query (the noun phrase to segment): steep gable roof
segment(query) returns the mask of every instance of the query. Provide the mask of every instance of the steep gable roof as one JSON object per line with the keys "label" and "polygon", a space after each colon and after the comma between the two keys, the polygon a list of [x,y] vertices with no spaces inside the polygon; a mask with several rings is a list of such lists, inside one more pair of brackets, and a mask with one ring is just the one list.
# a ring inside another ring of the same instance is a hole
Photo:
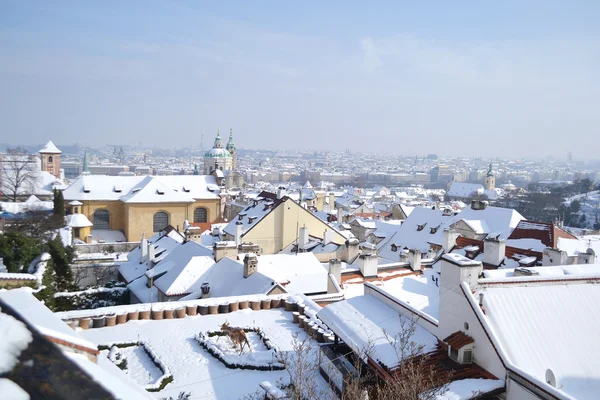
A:
{"label": "steep gable roof", "polygon": [[509,239],[539,239],[546,247],[557,248],[558,246],[558,238],[571,239],[578,239],[575,236],[561,229],[552,223],[533,221],[526,221],[524,220],[519,222],[519,223],[508,238]]}

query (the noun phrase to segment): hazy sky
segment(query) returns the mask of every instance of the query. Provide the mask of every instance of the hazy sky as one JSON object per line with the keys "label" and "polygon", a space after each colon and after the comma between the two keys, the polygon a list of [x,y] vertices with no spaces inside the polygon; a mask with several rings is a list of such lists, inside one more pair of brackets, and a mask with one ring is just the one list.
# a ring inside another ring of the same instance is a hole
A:
{"label": "hazy sky", "polygon": [[238,1],[42,1],[0,0],[0,142],[35,144],[52,139],[56,143],[95,145],[112,143],[131,144],[142,142],[163,147],[200,146],[200,135],[204,131],[204,147],[209,147],[218,127],[225,135],[232,127],[238,147],[265,148],[349,149],[402,154],[437,153],[443,155],[522,156],[538,152],[564,157],[569,150],[579,157],[597,157],[600,146],[600,1],[529,0],[477,1]]}

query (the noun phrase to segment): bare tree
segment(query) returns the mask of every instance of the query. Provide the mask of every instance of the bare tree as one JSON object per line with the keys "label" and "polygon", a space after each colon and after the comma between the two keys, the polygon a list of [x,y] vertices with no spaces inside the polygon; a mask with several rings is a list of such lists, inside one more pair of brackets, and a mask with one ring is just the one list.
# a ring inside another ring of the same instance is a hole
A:
{"label": "bare tree", "polygon": [[[344,377],[344,389],[340,400],[366,400],[370,399],[387,400],[434,400],[447,392],[451,373],[442,373],[436,370],[429,355],[424,352],[424,348],[412,339],[416,329],[416,321],[400,316],[401,328],[395,336],[382,331],[394,350],[399,363],[391,371],[387,371],[387,379],[380,379],[364,361],[371,358],[374,346],[371,340],[359,354],[355,353],[343,354],[338,357],[350,356],[355,372]],[[323,387],[319,372],[319,366],[315,352],[320,350],[309,337],[301,341],[296,337],[293,343],[293,350],[279,355],[290,376],[291,384],[287,386],[279,385],[286,394],[285,400],[333,399],[338,397],[333,392]],[[251,400],[264,399],[264,392],[259,391],[246,396],[242,400]]]}
{"label": "bare tree", "polygon": [[28,153],[26,149],[18,147],[16,148],[8,149],[6,154],[2,156],[0,163],[2,168],[0,177],[1,181],[1,193],[15,203],[20,195],[32,194],[37,177],[37,164],[34,156]]}

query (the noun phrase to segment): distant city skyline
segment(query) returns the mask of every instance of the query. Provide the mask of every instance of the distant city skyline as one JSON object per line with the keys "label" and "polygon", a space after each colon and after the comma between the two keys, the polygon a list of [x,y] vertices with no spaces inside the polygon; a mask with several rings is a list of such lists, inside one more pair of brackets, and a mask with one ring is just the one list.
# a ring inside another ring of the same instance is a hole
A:
{"label": "distant city skyline", "polygon": [[600,2],[510,1],[494,4],[459,2],[404,3],[318,2],[203,3],[178,1],[98,2],[0,2],[0,137],[0,143],[34,145],[52,140],[56,143],[80,143],[90,146],[118,143],[163,148],[198,147],[204,133],[203,149],[210,147],[218,128],[225,137],[232,127],[238,148],[351,150],[375,153],[523,158],[551,155],[562,160],[572,151],[574,160],[595,159],[600,118],[595,108],[599,92],[600,31],[596,19]]}

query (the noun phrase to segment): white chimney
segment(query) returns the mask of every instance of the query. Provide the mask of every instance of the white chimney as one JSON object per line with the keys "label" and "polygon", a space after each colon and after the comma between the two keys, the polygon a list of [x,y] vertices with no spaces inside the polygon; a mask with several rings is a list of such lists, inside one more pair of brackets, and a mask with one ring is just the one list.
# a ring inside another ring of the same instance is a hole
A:
{"label": "white chimney", "polygon": [[323,237],[323,244],[327,244],[332,242],[334,238],[334,234],[333,230],[327,230],[327,228],[324,232]]}
{"label": "white chimney", "polygon": [[378,259],[377,255],[373,254],[361,254],[359,257],[359,268],[361,272],[364,277],[372,277],[377,276],[378,264]]}
{"label": "white chimney", "polygon": [[478,279],[483,270],[482,262],[469,259],[456,253],[449,253],[444,255],[443,255],[440,261],[441,263],[440,294],[442,298],[443,294],[450,290],[462,295],[460,284],[465,281],[472,289],[476,289],[478,286]]}
{"label": "white chimney", "polygon": [[421,271],[421,251],[417,249],[410,249],[408,253],[408,261],[413,271]]}
{"label": "white chimney", "polygon": [[155,254],[155,245],[151,243],[149,243],[148,246],[148,269],[152,268],[154,266]]}
{"label": "white chimney", "polygon": [[449,228],[445,228],[443,231],[442,245],[442,249],[446,252],[448,252],[456,245],[456,241],[457,239],[460,235],[456,230]]}
{"label": "white chimney", "polygon": [[484,239],[484,258],[483,263],[497,267],[504,260],[505,256],[505,251],[506,247],[504,239],[489,238]]}
{"label": "white chimney", "polygon": [[328,269],[328,273],[332,275],[336,280],[339,285],[341,285],[341,260],[339,259],[330,259],[329,262]]}
{"label": "white chimney", "polygon": [[547,248],[543,250],[542,266],[566,265],[568,261],[568,255],[565,251],[551,248]]}
{"label": "white chimney", "polygon": [[298,252],[304,252],[306,249],[308,244],[309,238],[308,230],[309,229],[304,226],[303,227],[299,229],[298,246]]}
{"label": "white chimney", "polygon": [[335,197],[334,193],[330,192],[329,195],[329,212],[331,212],[332,213],[335,209]]}
{"label": "white chimney", "polygon": [[235,240],[236,246],[239,246],[242,242],[243,225],[242,223],[238,221],[236,224],[235,229]]}
{"label": "white chimney", "polygon": [[147,261],[148,255],[148,241],[145,237],[145,235],[142,235],[142,238],[140,244],[141,253],[140,260],[140,264],[141,264]]}
{"label": "white chimney", "polygon": [[338,208],[337,211],[337,222],[339,223],[343,223],[343,210],[340,208]]}
{"label": "white chimney", "polygon": [[282,199],[286,194],[286,192],[285,188],[281,187],[279,187],[277,191],[277,197],[278,199]]}

